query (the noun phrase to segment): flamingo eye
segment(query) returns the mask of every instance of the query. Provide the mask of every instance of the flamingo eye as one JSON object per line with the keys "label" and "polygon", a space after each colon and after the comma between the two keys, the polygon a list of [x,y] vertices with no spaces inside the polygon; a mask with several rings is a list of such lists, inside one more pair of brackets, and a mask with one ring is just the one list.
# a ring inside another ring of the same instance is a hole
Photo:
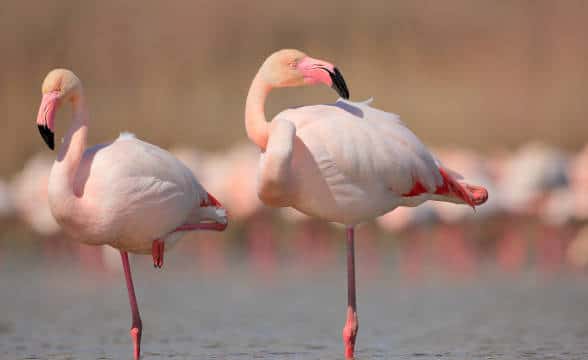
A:
{"label": "flamingo eye", "polygon": [[295,61],[292,61],[288,63],[288,67],[291,69],[296,69],[297,65],[297,61],[293,60]]}

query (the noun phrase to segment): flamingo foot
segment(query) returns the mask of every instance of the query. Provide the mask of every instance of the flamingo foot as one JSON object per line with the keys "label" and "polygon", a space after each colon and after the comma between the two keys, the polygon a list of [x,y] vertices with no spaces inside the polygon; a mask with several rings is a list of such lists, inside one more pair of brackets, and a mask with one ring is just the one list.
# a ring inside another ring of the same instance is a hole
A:
{"label": "flamingo foot", "polygon": [[152,251],[153,263],[155,268],[159,268],[161,269],[163,265],[164,255],[164,250],[165,244],[163,240],[157,239],[153,241],[152,246]]}
{"label": "flamingo foot", "polygon": [[354,352],[356,339],[358,328],[357,313],[349,306],[347,313],[347,320],[342,332],[345,349],[345,359],[354,359]]}
{"label": "flamingo foot", "polygon": [[140,348],[141,342],[142,328],[140,324],[138,327],[133,327],[130,331],[130,335],[133,341],[134,353],[134,360],[139,360],[140,358]]}

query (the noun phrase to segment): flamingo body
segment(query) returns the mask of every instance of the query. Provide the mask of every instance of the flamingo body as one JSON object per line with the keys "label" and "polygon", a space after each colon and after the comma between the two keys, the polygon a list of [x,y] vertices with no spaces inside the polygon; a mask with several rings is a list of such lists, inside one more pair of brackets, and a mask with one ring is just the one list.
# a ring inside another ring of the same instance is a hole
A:
{"label": "flamingo body", "polygon": [[207,209],[200,204],[209,202],[207,193],[194,177],[189,169],[165,150],[140,140],[129,134],[123,134],[112,143],[93,146],[84,152],[74,183],[74,191],[80,198],[79,203],[74,206],[61,200],[61,178],[58,170],[52,169],[49,184],[49,198],[53,214],[65,231],[85,243],[95,245],[107,244],[122,250],[139,253],[150,253],[153,239],[161,239],[170,246],[181,237],[174,230],[184,225],[197,224],[205,218],[211,218],[220,221],[224,214],[221,209]]}
{"label": "flamingo body", "polygon": [[[371,107],[368,102],[356,102],[340,99],[335,104],[307,106],[283,111],[277,115],[271,123],[268,147],[261,160],[260,197],[268,202],[293,207],[309,215],[348,225],[353,225],[386,213],[399,206],[416,206],[431,199],[465,203],[480,202],[480,199],[462,199],[456,194],[442,191],[447,180],[440,170],[440,164],[426,147],[396,115]],[[283,178],[284,168],[288,178]]]}

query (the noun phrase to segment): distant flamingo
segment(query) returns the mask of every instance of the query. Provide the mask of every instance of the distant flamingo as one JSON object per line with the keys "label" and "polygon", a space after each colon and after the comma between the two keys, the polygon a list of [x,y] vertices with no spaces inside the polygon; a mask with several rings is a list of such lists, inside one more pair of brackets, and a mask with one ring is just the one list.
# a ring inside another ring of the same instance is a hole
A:
{"label": "distant flamingo", "polygon": [[[4,222],[12,222],[13,218],[15,214],[14,200],[11,192],[10,185],[6,182],[0,178],[0,227],[3,227],[7,224]],[[2,263],[2,248],[0,245],[0,263]]]}
{"label": "distant flamingo", "polygon": [[458,182],[449,170],[441,166],[420,141],[395,115],[370,107],[368,103],[356,103],[341,99],[334,104],[309,106],[285,110],[268,123],[264,111],[266,97],[273,88],[302,86],[322,83],[332,87],[345,99],[349,98],[347,87],[340,71],[328,62],[311,58],[297,50],[281,50],[268,57],[254,78],[246,100],[245,123],[248,136],[262,151],[259,170],[258,196],[265,204],[275,207],[291,206],[308,215],[347,225],[347,260],[348,302],[347,319],[343,331],[346,358],[353,358],[358,328],[355,285],[354,228],[356,224],[383,214],[399,206],[416,206],[427,200],[436,200],[467,204],[473,207],[487,201],[487,191],[481,187]]}
{"label": "distant flamingo", "polygon": [[244,143],[233,146],[225,152],[211,153],[203,153],[189,148],[176,148],[169,151],[181,161],[199,178],[201,183],[214,193],[223,198],[223,205],[231,215],[232,223],[246,221],[264,209],[255,192],[257,160],[259,156],[259,150],[253,145],[249,143]]}
{"label": "distant flamingo", "polygon": [[576,220],[584,222],[588,221],[588,143],[573,159],[570,168],[571,187],[573,192],[574,200],[574,216]]}
{"label": "distant flamingo", "polygon": [[433,225],[439,222],[439,215],[435,207],[429,203],[425,203],[417,207],[401,207],[392,212],[387,213],[381,216],[376,219],[377,224],[386,232],[395,233],[402,231],[420,227]]}
{"label": "distant flamingo", "polygon": [[42,87],[43,96],[36,122],[42,137],[50,148],[54,149],[54,120],[57,109],[63,103],[71,103],[73,110],[72,124],[66,134],[50,173],[48,194],[51,210],[57,221],[66,233],[84,243],[94,245],[108,244],[120,250],[129,296],[132,314],[132,327],[130,331],[134,346],[134,358],[139,359],[142,327],[133,285],[127,252],[142,253],[152,253],[155,267],[163,266],[164,247],[173,245],[187,231],[202,229],[223,231],[227,225],[226,213],[218,201],[204,190],[189,170],[170,154],[158,147],[139,140],[130,134],[123,134],[112,143],[99,145],[86,149],[89,118],[81,82],[73,72],[63,69],[56,69],[47,74]]}
{"label": "distant flamingo", "polygon": [[588,226],[585,225],[579,229],[576,235],[572,240],[566,250],[566,257],[568,262],[573,266],[577,268],[584,268],[588,266]]}
{"label": "distant flamingo", "polygon": [[561,186],[551,191],[548,195],[544,205],[540,214],[544,223],[559,226],[575,222],[586,222],[588,219],[588,144],[585,147],[571,158],[567,170],[567,177],[570,183],[565,186]]}
{"label": "distant flamingo", "polygon": [[0,219],[11,218],[14,214],[15,210],[14,205],[14,201],[9,184],[0,178]]}
{"label": "distant flamingo", "polygon": [[397,235],[403,232],[403,236],[398,238],[398,266],[400,274],[412,283],[423,279],[425,274],[425,268],[430,256],[431,240],[434,228],[439,222],[439,215],[432,203],[427,202],[417,207],[400,207],[377,218],[376,222],[381,229],[387,233],[393,233]]}
{"label": "distant flamingo", "polygon": [[568,159],[563,153],[556,149],[540,143],[529,143],[519,149],[516,153],[511,156],[503,170],[498,185],[499,192],[502,196],[501,202],[510,213],[521,216],[537,216],[543,210],[550,195],[553,191],[566,187],[569,182],[567,171],[568,165]]}
{"label": "distant flamingo", "polygon": [[13,180],[11,184],[11,189],[13,194],[14,204],[21,219],[31,228],[37,233],[45,237],[51,237],[59,232],[59,226],[53,216],[49,205],[48,194],[48,181],[53,161],[52,157],[43,153],[39,153],[30,158],[25,164],[22,170]]}
{"label": "distant flamingo", "polygon": [[183,163],[193,174],[197,179],[201,179],[201,178],[205,173],[202,171],[205,163],[205,159],[207,154],[198,150],[194,148],[181,146],[177,146],[169,149],[169,153],[170,153],[177,159]]}
{"label": "distant flamingo", "polygon": [[287,240],[289,246],[288,250],[297,254],[287,258],[296,264],[297,273],[306,276],[312,272],[331,267],[335,262],[335,248],[333,243],[330,238],[330,233],[332,228],[319,219],[310,217],[298,211],[291,207],[280,208],[279,213],[285,227],[289,228]]}

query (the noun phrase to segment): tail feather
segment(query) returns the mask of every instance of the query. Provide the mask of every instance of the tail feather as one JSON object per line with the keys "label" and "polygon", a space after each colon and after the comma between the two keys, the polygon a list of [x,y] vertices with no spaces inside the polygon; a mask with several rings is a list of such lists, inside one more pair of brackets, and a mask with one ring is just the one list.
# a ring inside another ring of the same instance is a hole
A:
{"label": "tail feather", "polygon": [[223,208],[222,204],[212,195],[209,193],[207,193],[208,197],[209,204],[212,206],[218,207],[219,208]]}
{"label": "tail feather", "polygon": [[200,204],[201,209],[199,210],[205,215],[205,219],[217,222],[223,224],[228,224],[228,218],[226,209],[222,205],[216,198],[209,193],[207,193],[208,199]]}

